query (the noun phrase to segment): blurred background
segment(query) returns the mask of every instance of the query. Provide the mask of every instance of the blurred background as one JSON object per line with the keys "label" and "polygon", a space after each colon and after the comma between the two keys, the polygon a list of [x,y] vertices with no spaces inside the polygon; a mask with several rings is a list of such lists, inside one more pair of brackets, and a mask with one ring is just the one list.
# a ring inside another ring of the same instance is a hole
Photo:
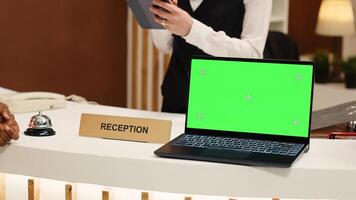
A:
{"label": "blurred background", "polygon": [[[169,55],[164,55],[154,48],[148,31],[140,28],[128,8],[125,0],[53,0],[49,1],[41,0],[0,0],[0,87],[21,91],[46,91],[55,92],[67,95],[76,94],[101,104],[149,110],[160,110],[162,100],[160,87],[169,59]],[[356,87],[356,59],[352,59],[356,54],[356,35],[354,31],[355,24],[339,23],[344,21],[354,23],[356,0],[348,0],[345,6],[328,5],[322,5],[323,0],[273,0],[273,10],[270,29],[282,33],[285,40],[277,38],[277,44],[283,46],[293,44],[298,56],[289,59],[307,59],[317,61],[317,81],[323,84],[337,83],[343,87],[348,88]],[[280,50],[271,49],[268,55],[274,58],[286,58],[277,54]],[[327,15],[338,13],[336,7],[341,11],[341,15],[332,16],[331,19],[340,18],[340,21],[330,20]],[[351,85],[345,84],[345,79],[351,81]],[[347,14],[349,10],[353,11],[352,15]]]}

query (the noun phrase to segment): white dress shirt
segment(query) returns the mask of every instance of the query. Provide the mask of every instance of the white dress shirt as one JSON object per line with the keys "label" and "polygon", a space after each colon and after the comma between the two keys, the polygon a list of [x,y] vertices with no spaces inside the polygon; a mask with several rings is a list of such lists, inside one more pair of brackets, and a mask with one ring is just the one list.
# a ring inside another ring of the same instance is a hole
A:
{"label": "white dress shirt", "polygon": [[[257,58],[262,58],[265,44],[268,32],[271,15],[272,5],[272,0],[244,0],[245,10],[245,14],[243,22],[243,29],[241,35],[241,39],[227,36],[225,32],[221,31],[214,31],[212,28],[193,18],[193,23],[190,31],[187,36],[183,37],[187,43],[189,43],[199,48],[206,53],[213,56],[230,57]],[[155,46],[162,51],[166,53],[171,52],[172,48],[173,38],[172,33],[166,30],[152,30],[152,35]],[[203,0],[190,0],[191,7],[195,10],[199,7]]]}

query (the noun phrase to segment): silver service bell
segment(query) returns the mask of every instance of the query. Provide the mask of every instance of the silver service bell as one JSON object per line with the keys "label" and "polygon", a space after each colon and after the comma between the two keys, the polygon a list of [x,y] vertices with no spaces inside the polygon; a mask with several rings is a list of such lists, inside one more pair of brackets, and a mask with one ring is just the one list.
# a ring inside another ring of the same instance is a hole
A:
{"label": "silver service bell", "polygon": [[42,113],[40,110],[39,113],[31,118],[29,125],[29,127],[25,132],[24,131],[25,135],[34,136],[50,136],[55,135],[55,131],[52,128],[52,123],[49,117],[45,115],[42,115]]}

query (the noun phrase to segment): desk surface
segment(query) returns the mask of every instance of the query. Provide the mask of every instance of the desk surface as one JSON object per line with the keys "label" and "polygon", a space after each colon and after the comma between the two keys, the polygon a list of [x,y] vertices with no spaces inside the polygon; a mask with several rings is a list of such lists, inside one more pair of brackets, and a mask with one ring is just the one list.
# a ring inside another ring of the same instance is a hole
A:
{"label": "desk surface", "polygon": [[[301,157],[292,168],[287,169],[255,167],[194,161],[159,158],[152,153],[161,145],[81,137],[78,135],[80,116],[83,112],[110,115],[141,117],[172,120],[172,138],[183,132],[184,126],[184,115],[141,111],[114,107],[69,103],[67,108],[45,112],[52,120],[58,135],[44,138],[37,138],[21,135],[19,140],[4,148],[0,148],[0,171],[10,173],[75,182],[90,183],[110,186],[177,193],[231,196],[266,197],[276,196],[290,198],[318,198],[341,199],[353,199],[356,195],[356,141],[348,140],[311,140],[311,147],[309,152]],[[34,113],[16,115],[22,134],[26,127],[30,118]]]}

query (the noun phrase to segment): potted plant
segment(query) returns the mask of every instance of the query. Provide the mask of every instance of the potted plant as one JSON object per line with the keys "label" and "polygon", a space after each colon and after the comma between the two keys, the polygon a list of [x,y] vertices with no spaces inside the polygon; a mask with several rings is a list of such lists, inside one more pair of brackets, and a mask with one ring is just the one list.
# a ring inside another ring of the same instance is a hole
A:
{"label": "potted plant", "polygon": [[347,61],[342,63],[342,67],[345,74],[345,82],[346,88],[356,88],[356,56],[352,57],[350,57]]}
{"label": "potted plant", "polygon": [[330,70],[329,57],[329,52],[325,50],[320,50],[320,49],[316,51],[313,57],[313,60],[315,64],[315,82],[320,83],[325,83],[329,81]]}

